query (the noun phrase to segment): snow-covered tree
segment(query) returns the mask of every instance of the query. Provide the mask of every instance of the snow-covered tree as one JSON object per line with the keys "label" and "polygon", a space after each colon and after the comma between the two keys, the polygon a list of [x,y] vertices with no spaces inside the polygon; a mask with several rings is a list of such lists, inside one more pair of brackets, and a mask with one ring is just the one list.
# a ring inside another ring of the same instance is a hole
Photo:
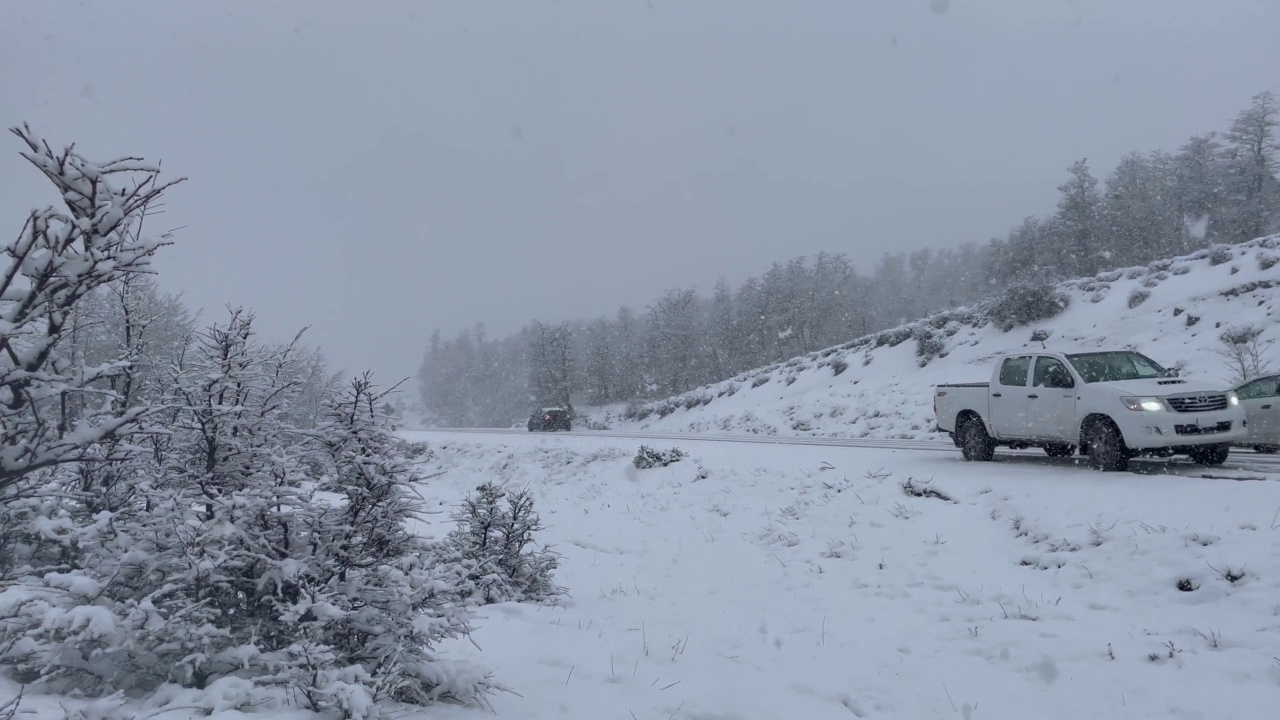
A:
{"label": "snow-covered tree", "polygon": [[1085,158],[1072,164],[1069,170],[1071,178],[1059,187],[1060,197],[1056,219],[1061,241],[1069,253],[1071,263],[1070,270],[1074,275],[1092,275],[1107,263],[1106,250],[1103,246],[1100,228],[1101,197],[1098,190],[1098,183],[1091,172]]}
{"label": "snow-covered tree", "polygon": [[660,394],[672,395],[687,391],[700,384],[704,378],[705,355],[702,351],[700,319],[696,294],[692,289],[667,292],[649,308],[649,367],[657,381]]}
{"label": "snow-covered tree", "polygon": [[555,326],[535,322],[531,330],[528,361],[530,375],[529,386],[534,402],[541,406],[555,406],[571,410],[572,379],[575,365],[572,350],[572,330],[566,322]]}
{"label": "snow-covered tree", "polygon": [[1273,228],[1280,217],[1280,184],[1275,175],[1280,168],[1280,145],[1277,141],[1276,129],[1280,126],[1280,104],[1273,92],[1267,91],[1254,96],[1250,107],[1239,114],[1226,134],[1229,176],[1228,193],[1232,200],[1232,241],[1241,242],[1263,235]]}
{"label": "snow-covered tree", "polygon": [[587,344],[585,351],[586,356],[582,364],[585,395],[588,403],[594,405],[603,405],[613,401],[616,393],[617,373],[615,364],[616,353],[612,329],[606,319],[600,319],[593,323],[585,335]]}
{"label": "snow-covered tree", "polygon": [[[145,208],[176,182],[160,183],[158,168],[131,157],[95,164],[71,148],[56,152],[26,126],[11,129],[24,145],[22,155],[52,183],[66,206],[31,212],[16,239],[3,248],[9,263],[0,276],[0,499],[21,491],[16,485],[30,473],[64,464],[98,459],[97,451],[105,440],[132,430],[146,409],[136,407],[117,412],[115,396],[100,388],[103,382],[121,375],[129,365],[126,357],[90,366],[76,365],[74,356],[55,363],[59,344],[66,338],[79,304],[98,290],[149,270],[150,259],[167,239],[141,237],[130,230],[140,222]],[[69,413],[69,404],[82,406],[73,418]]]}

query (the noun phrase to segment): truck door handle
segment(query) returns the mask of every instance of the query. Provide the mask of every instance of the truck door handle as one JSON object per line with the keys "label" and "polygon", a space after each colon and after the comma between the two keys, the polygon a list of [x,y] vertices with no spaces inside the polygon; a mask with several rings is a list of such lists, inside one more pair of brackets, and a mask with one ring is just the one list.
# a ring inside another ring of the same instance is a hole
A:
{"label": "truck door handle", "polygon": [[1030,399],[1038,399],[1039,395],[1037,394],[1029,394],[1028,397]]}
{"label": "truck door handle", "polygon": [[992,397],[998,398],[1003,396],[1002,395],[1001,393],[1000,393],[992,393]]}

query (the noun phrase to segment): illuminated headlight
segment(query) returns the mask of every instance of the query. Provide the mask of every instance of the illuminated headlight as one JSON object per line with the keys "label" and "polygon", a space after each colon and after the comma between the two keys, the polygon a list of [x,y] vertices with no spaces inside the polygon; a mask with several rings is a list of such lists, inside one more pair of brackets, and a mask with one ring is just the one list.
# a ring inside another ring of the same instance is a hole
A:
{"label": "illuminated headlight", "polygon": [[1120,399],[1129,410],[1142,411],[1161,411],[1166,409],[1166,404],[1162,399],[1153,397],[1124,397]]}
{"label": "illuminated headlight", "polygon": [[1228,402],[1230,406],[1235,406],[1239,405],[1239,398],[1237,394],[1233,391],[1228,391],[1227,396]]}

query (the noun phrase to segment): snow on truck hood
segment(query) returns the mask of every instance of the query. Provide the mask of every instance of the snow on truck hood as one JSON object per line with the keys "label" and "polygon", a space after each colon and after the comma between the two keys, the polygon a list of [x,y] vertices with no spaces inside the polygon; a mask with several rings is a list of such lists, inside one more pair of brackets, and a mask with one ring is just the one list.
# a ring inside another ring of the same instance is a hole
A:
{"label": "snow on truck hood", "polygon": [[1093,383],[1092,386],[1114,388],[1119,394],[1139,396],[1158,396],[1162,397],[1184,395],[1211,394],[1222,394],[1228,392],[1227,388],[1205,383],[1187,381],[1170,383],[1170,379],[1139,379],[1122,381]]}

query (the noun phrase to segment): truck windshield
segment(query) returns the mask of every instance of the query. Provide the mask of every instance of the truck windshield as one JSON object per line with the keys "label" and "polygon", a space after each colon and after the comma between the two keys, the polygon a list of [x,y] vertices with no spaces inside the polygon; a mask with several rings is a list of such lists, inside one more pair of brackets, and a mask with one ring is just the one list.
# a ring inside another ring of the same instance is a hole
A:
{"label": "truck windshield", "polygon": [[1168,371],[1155,362],[1140,353],[1132,352],[1102,352],[1094,353],[1073,354],[1065,356],[1085,383],[1113,382],[1168,377]]}

